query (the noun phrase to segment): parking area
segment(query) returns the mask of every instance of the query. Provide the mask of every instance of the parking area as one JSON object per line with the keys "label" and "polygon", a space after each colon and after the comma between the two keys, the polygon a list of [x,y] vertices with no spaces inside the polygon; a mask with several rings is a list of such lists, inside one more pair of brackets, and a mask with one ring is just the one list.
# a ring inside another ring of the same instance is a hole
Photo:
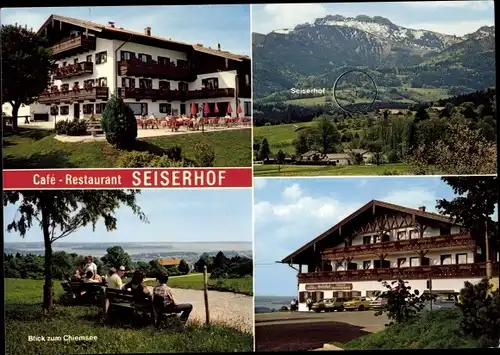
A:
{"label": "parking area", "polygon": [[352,312],[337,312],[325,313],[303,312],[279,312],[259,314],[255,314],[255,335],[256,351],[299,351],[310,350],[322,347],[324,343],[333,342],[346,342],[367,334],[377,332],[383,329],[388,321],[385,316],[375,316],[375,311],[367,311],[361,312],[356,311]]}

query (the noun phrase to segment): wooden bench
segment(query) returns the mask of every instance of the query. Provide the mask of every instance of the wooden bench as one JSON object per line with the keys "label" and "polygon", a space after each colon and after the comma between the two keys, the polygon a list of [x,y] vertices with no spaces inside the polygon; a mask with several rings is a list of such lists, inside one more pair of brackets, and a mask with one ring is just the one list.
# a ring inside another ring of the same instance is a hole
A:
{"label": "wooden bench", "polygon": [[74,304],[83,304],[88,303],[95,304],[99,304],[102,296],[104,292],[104,288],[106,287],[106,283],[84,283],[83,281],[73,280],[62,281],[61,284],[65,292],[64,299],[65,303]]}

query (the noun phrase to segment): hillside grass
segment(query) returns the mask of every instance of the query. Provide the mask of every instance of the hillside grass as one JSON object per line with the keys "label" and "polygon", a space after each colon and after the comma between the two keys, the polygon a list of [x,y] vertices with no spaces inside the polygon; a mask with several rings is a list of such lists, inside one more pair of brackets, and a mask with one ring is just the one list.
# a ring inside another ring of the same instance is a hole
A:
{"label": "hillside grass", "polygon": [[[78,306],[68,307],[57,305],[54,314],[48,319],[42,319],[42,310],[41,306],[43,289],[43,280],[5,279],[5,318],[6,340],[6,354],[15,355],[37,354],[44,355],[59,354],[134,353],[153,353],[178,352],[182,353],[199,352],[230,352],[241,351],[250,352],[253,348],[253,338],[252,334],[241,332],[231,328],[217,325],[212,325],[208,328],[198,324],[187,325],[183,330],[166,329],[158,331],[151,326],[139,328],[121,328],[104,326],[100,320],[98,307],[90,307]],[[76,336],[96,336],[98,341],[89,341],[67,342],[55,338],[67,335]],[[62,294],[62,289],[59,281],[54,282],[56,298]],[[28,336],[44,336],[46,341],[28,341]],[[49,341],[49,337],[54,337],[53,341]]]}
{"label": "hillside grass", "polygon": [[253,136],[258,139],[267,138],[271,151],[276,151],[281,150],[287,153],[295,154],[295,149],[292,142],[298,137],[298,133],[303,129],[314,126],[314,121],[309,122],[303,122],[290,124],[274,125],[270,126],[254,127]]}
{"label": "hillside grass", "polygon": [[[3,136],[4,150],[3,154],[4,160],[4,168],[15,168],[19,169],[30,168],[112,168],[117,167],[118,158],[124,152],[114,148],[105,141],[87,142],[62,142],[54,139],[55,134],[51,131],[36,129],[21,128],[20,134],[7,134]],[[194,160],[194,147],[197,142],[204,142],[211,146],[215,152],[214,167],[250,167],[252,160],[251,137],[251,129],[242,129],[240,130],[232,130],[178,135],[138,139],[137,150],[142,151],[156,152],[176,146],[181,147],[183,155],[190,160]]]}
{"label": "hillside grass", "polygon": [[254,165],[254,176],[258,177],[273,176],[356,176],[379,175],[408,175],[409,173],[407,164],[402,163],[398,163],[394,164],[370,165],[327,166],[317,166],[295,165]]}
{"label": "hillside grass", "polygon": [[[253,295],[253,280],[251,276],[247,277],[230,279],[208,279],[208,290],[215,290],[225,292],[231,292],[249,295]],[[175,288],[199,290],[203,290],[204,288],[203,273],[195,273],[190,275],[180,276],[175,276],[169,277],[168,286]],[[153,280],[149,280],[144,283],[148,286],[153,286],[157,284],[157,282]]]}
{"label": "hillside grass", "polygon": [[460,319],[460,311],[457,309],[443,309],[424,314],[413,321],[397,325],[391,326],[382,331],[357,338],[347,343],[333,343],[337,346],[347,350],[377,350],[400,349],[445,349],[468,348],[479,348],[480,346],[476,340],[470,337],[461,334],[459,325]]}

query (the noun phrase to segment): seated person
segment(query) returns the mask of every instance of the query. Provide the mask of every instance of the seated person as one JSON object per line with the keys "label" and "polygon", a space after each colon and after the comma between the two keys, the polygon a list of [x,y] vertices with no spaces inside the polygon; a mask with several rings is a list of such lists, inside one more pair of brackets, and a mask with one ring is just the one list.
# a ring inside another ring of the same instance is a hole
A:
{"label": "seated person", "polygon": [[154,303],[160,313],[181,313],[180,319],[186,322],[193,308],[192,304],[184,304],[176,302],[172,293],[172,289],[167,286],[168,278],[168,274],[163,271],[157,279],[159,284],[155,286],[153,291],[154,297]]}
{"label": "seated person", "polygon": [[75,271],[75,272],[72,278],[71,279],[76,281],[81,280],[81,276],[80,271],[78,268]]}
{"label": "seated person", "polygon": [[150,293],[148,289],[143,283],[144,279],[144,275],[142,271],[140,270],[136,270],[133,275],[131,281],[124,286],[123,285],[123,289],[132,291],[136,296],[141,297],[145,295],[149,295]]}
{"label": "seated person", "polygon": [[122,289],[123,287],[123,283],[121,277],[126,269],[122,265],[118,271],[114,268],[111,268],[109,271],[107,280],[108,284],[108,288],[117,289]]}
{"label": "seated person", "polygon": [[84,283],[99,283],[99,281],[94,278],[94,275],[92,271],[90,270],[88,270],[83,280]]}

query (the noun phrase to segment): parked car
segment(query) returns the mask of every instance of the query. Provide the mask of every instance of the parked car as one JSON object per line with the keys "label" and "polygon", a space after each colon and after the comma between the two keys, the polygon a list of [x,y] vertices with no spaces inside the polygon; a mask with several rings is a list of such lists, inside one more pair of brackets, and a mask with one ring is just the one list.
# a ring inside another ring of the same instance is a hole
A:
{"label": "parked car", "polygon": [[347,310],[354,310],[363,311],[370,308],[370,300],[365,297],[354,297],[353,299],[346,302],[344,302],[344,308]]}
{"label": "parked car", "polygon": [[387,302],[385,299],[381,299],[373,298],[374,299],[369,299],[369,309],[379,309]]}
{"label": "parked car", "polygon": [[343,311],[344,309],[344,304],[347,300],[343,298],[330,298],[326,299],[323,299],[315,303],[313,303],[312,308],[316,313],[318,313],[322,311],[328,312],[337,310],[338,311]]}
{"label": "parked car", "polygon": [[[443,309],[447,309],[456,307],[456,304],[459,302],[458,295],[454,293],[448,293],[446,294],[437,294],[435,299],[432,302],[432,309],[434,310]],[[431,303],[427,302],[424,308],[424,310],[430,310],[431,308]]]}

